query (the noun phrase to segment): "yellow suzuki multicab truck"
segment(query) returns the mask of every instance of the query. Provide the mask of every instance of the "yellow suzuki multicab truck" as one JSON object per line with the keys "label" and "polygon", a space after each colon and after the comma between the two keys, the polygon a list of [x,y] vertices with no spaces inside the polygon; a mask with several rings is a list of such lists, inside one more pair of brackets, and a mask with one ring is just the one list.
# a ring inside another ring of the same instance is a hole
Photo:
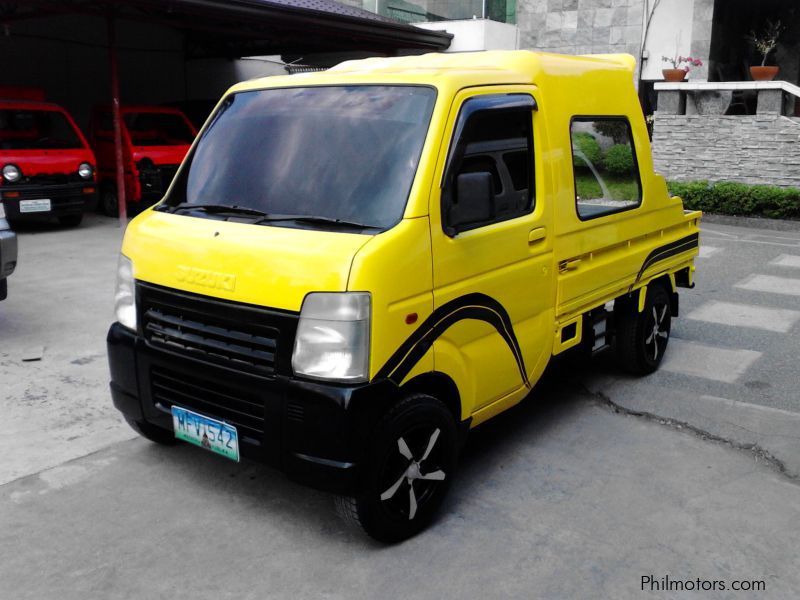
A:
{"label": "yellow suzuki multicab truck", "polygon": [[396,541],[415,534],[431,521],[454,478],[459,449],[468,431],[526,398],[552,357],[575,347],[590,353],[611,348],[625,368],[641,375],[657,369],[669,341],[671,318],[678,315],[678,287],[692,287],[701,213],[687,212],[654,172],[646,127],[633,85],[634,59],[628,55],[570,56],[516,51],[419,56],[346,62],[326,72],[265,78],[236,85],[226,93],[198,136],[162,201],[130,222],[119,262],[116,319],[107,336],[113,403],[145,438],[168,445],[182,439],[234,460],[247,456],[273,464],[295,479],[341,495],[341,507],[377,540]]}

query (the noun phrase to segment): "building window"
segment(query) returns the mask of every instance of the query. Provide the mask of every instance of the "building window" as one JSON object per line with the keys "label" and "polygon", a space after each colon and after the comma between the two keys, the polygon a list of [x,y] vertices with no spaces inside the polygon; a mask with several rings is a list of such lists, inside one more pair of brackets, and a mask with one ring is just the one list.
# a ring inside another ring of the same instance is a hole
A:
{"label": "building window", "polygon": [[571,138],[577,214],[582,221],[638,207],[641,203],[642,194],[634,143],[629,122],[623,117],[577,117],[571,121]]}

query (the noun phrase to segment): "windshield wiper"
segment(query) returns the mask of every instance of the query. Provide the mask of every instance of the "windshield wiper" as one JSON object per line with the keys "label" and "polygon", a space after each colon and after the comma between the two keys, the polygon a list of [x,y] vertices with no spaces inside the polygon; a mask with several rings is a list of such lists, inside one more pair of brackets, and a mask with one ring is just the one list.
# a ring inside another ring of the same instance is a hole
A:
{"label": "windshield wiper", "polygon": [[294,214],[271,214],[255,209],[233,205],[207,204],[196,204],[184,202],[171,207],[169,206],[157,207],[156,210],[173,213],[186,210],[200,210],[209,214],[230,214],[255,217],[251,224],[262,224],[274,222],[293,221],[316,224],[325,224],[364,229],[382,230],[381,227],[329,217]]}
{"label": "windshield wiper", "polygon": [[316,224],[328,224],[365,229],[382,229],[381,227],[329,217],[294,214],[266,214],[252,223],[259,224],[284,221],[293,221]]}
{"label": "windshield wiper", "polygon": [[157,209],[167,212],[173,213],[185,210],[200,210],[209,214],[230,214],[250,216],[262,218],[268,217],[268,214],[260,210],[234,205],[208,204],[196,204],[183,202],[171,207],[167,206]]}

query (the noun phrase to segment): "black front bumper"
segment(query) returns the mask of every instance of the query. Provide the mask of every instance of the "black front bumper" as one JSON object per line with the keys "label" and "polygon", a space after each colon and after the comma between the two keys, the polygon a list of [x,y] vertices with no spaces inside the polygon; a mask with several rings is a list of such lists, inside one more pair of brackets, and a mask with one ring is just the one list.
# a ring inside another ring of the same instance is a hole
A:
{"label": "black front bumper", "polygon": [[[97,202],[97,184],[93,182],[73,182],[61,184],[31,184],[3,186],[0,190],[0,199],[3,203],[8,220],[16,222],[43,219],[51,217],[61,217],[80,214],[95,209]],[[20,203],[29,200],[38,200],[49,199],[51,207],[49,211],[35,212],[23,212]],[[92,188],[90,194],[84,191]],[[15,195],[8,197],[8,192]]]}
{"label": "black front bumper", "polygon": [[[232,401],[243,398],[264,403],[263,432],[240,431],[240,453],[244,457],[267,463],[280,469],[293,479],[320,489],[343,494],[355,494],[360,486],[359,466],[362,461],[368,436],[383,407],[397,398],[398,388],[389,381],[358,386],[322,384],[279,375],[265,377],[195,360],[150,346],[142,337],[116,323],[109,330],[107,341],[111,376],[111,391],[114,405],[130,419],[145,421],[167,430],[173,430],[169,403],[201,412],[212,418],[224,419],[201,399],[206,390],[213,390],[216,399],[222,393]],[[167,381],[172,395],[169,402],[164,401],[163,381]]]}

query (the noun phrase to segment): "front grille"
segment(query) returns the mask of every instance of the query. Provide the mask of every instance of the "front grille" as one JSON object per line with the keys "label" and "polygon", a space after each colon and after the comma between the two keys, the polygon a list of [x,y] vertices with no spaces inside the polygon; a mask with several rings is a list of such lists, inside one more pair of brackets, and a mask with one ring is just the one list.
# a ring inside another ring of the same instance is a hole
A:
{"label": "front grille", "polygon": [[59,173],[41,174],[25,176],[18,182],[14,185],[63,185],[71,183],[86,183],[86,180],[79,175],[77,171],[70,173]]}
{"label": "front grille", "polygon": [[286,414],[288,419],[293,421],[302,423],[305,419],[305,410],[303,405],[296,403],[291,402],[287,404],[286,410]]}
{"label": "front grille", "polygon": [[256,375],[271,377],[286,364],[286,348],[291,351],[297,319],[295,315],[146,284],[138,283],[138,300],[143,336],[150,346],[182,355],[186,357]]}
{"label": "front grille", "polygon": [[174,405],[223,421],[235,426],[241,434],[257,440],[263,438],[265,413],[264,403],[257,395],[241,391],[216,382],[185,375],[160,367],[152,367],[150,375],[152,399],[155,405],[166,412]]}
{"label": "front grille", "polygon": [[95,182],[88,182],[80,185],[46,186],[16,187],[10,186],[0,189],[0,196],[5,192],[15,192],[19,194],[16,197],[7,199],[7,201],[33,199],[49,199],[54,202],[83,202],[84,196],[83,191],[84,187],[96,187]]}

